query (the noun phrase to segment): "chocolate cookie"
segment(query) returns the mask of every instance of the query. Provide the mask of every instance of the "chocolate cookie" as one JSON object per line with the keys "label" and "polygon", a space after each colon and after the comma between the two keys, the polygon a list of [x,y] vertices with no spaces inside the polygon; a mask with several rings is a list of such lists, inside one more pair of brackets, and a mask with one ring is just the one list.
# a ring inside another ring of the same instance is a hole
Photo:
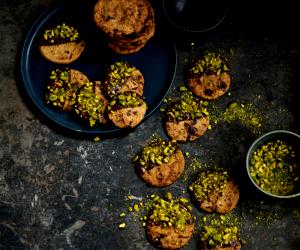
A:
{"label": "chocolate cookie", "polygon": [[176,181],[180,176],[184,169],[185,164],[185,160],[182,152],[177,145],[175,141],[163,140],[160,138],[155,138],[149,143],[135,159],[137,168],[137,171],[142,179],[147,183],[153,186],[162,187],[170,185]]}
{"label": "chocolate cookie", "polygon": [[205,53],[203,57],[197,60],[193,67],[190,70],[188,75],[187,84],[191,91],[196,95],[205,99],[210,100],[215,99],[221,96],[227,92],[230,86],[231,80],[228,63],[226,59],[219,54],[210,52],[209,53]]}
{"label": "chocolate cookie", "polygon": [[86,76],[81,72],[77,70],[65,68],[66,69],[57,69],[52,71],[49,77],[46,92],[46,103],[62,111],[67,111],[71,110],[74,106],[76,101],[78,89],[90,82],[87,76]]}
{"label": "chocolate cookie", "polygon": [[169,192],[166,198],[155,197],[153,207],[147,217],[146,233],[149,240],[152,244],[162,249],[178,249],[182,247],[188,243],[192,237],[194,232],[195,226],[195,218],[192,213],[192,208],[188,205],[188,201],[184,198],[178,199],[173,199],[171,194]]}
{"label": "chocolate cookie", "polygon": [[181,95],[181,97],[179,101],[171,105],[167,110],[165,116],[165,128],[168,135],[173,139],[182,142],[190,141],[194,141],[205,133],[209,126],[209,114],[204,106],[201,101],[190,93],[186,92]]}
{"label": "chocolate cookie", "polygon": [[129,54],[137,52],[142,49],[155,32],[155,21],[153,8],[147,0],[110,0],[112,1],[104,0],[99,0],[94,7],[94,19],[97,26],[108,36],[109,40],[108,46],[115,52],[119,54]]}
{"label": "chocolate cookie", "polygon": [[136,93],[132,92],[124,92],[126,93],[118,94],[109,104],[108,111],[108,115],[109,119],[113,122],[113,124],[120,128],[133,127],[137,126],[143,119],[147,110],[147,106],[142,97]]}
{"label": "chocolate cookie", "polygon": [[39,49],[43,57],[52,62],[62,64],[68,64],[78,59],[84,50],[85,46],[85,42],[80,38],[78,31],[74,27],[66,25],[65,23],[52,28],[47,29],[44,33],[42,38],[40,42]]}
{"label": "chocolate cookie", "polygon": [[99,0],[96,4],[94,8],[94,20],[97,26],[103,31],[111,37],[121,37],[132,34],[140,32],[144,26],[146,20],[148,16],[148,6],[147,1],[143,0]]}
{"label": "chocolate cookie", "polygon": [[104,93],[111,98],[120,93],[128,92],[129,91],[134,92],[141,96],[143,95],[144,87],[144,79],[143,75],[139,69],[124,62],[116,62],[111,65],[106,75],[105,80],[102,86]]}
{"label": "chocolate cookie", "polygon": [[238,187],[235,182],[231,179],[226,171],[222,172],[218,171],[208,171],[200,173],[198,177],[189,187],[189,189],[193,194],[195,198],[198,203],[200,208],[207,212],[227,213],[235,208],[238,202],[239,198],[239,191]]}
{"label": "chocolate cookie", "polygon": [[207,250],[241,250],[241,243],[239,229],[235,220],[224,215],[219,216],[221,217],[211,219],[211,220],[206,222],[204,226],[201,228],[200,249]]}
{"label": "chocolate cookie", "polygon": [[90,82],[79,89],[76,100],[75,108],[75,112],[79,117],[87,122],[90,127],[93,127],[107,122],[106,112],[108,104],[108,102],[102,93],[100,86],[100,81],[94,83]]}
{"label": "chocolate cookie", "polygon": [[144,26],[142,30],[138,33],[132,34],[128,36],[120,37],[114,37],[110,39],[109,46],[112,50],[119,54],[127,54],[134,53],[138,51],[142,48],[144,47],[148,40],[154,36],[155,32],[155,26],[154,13],[153,9],[149,3],[149,14]]}

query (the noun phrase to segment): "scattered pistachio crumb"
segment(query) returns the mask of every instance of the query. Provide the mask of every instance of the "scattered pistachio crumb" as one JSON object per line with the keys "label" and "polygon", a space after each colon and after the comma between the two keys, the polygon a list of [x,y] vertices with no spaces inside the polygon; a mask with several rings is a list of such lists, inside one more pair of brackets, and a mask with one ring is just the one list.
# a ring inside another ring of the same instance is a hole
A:
{"label": "scattered pistachio crumb", "polygon": [[126,213],[125,212],[121,212],[119,215],[120,218],[122,218],[126,216]]}
{"label": "scattered pistachio crumb", "polygon": [[208,109],[210,113],[210,117],[214,124],[217,124],[221,122],[230,123],[237,121],[243,126],[250,130],[253,134],[260,135],[263,129],[263,123],[264,121],[262,113],[258,109],[253,103],[248,103],[242,104],[237,102],[233,102],[227,107],[225,111],[220,110],[219,108],[214,105],[209,105]]}
{"label": "scattered pistachio crumb", "polygon": [[126,227],[126,223],[122,223],[118,225],[119,230],[120,229],[124,229]]}
{"label": "scattered pistachio crumb", "polygon": [[94,137],[94,141],[97,142],[101,140],[99,136],[95,136],[97,137]]}
{"label": "scattered pistachio crumb", "polygon": [[134,204],[133,208],[134,210],[134,211],[138,212],[140,209],[138,204]]}

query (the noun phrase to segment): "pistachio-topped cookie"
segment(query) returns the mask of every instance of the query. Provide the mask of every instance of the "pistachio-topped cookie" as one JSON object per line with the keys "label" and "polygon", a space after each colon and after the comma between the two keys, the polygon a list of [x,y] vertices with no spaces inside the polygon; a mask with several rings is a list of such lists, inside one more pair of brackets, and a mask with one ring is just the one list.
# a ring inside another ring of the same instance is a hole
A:
{"label": "pistachio-topped cookie", "polygon": [[88,77],[78,70],[65,68],[66,69],[56,69],[52,71],[49,77],[46,92],[46,103],[60,110],[65,111],[71,110],[73,108],[76,101],[78,89],[88,83],[89,83]]}
{"label": "pistachio-topped cookie", "polygon": [[234,181],[230,177],[227,171],[205,171],[200,173],[196,180],[189,186],[189,189],[192,193],[195,199],[198,203],[200,208],[207,212],[211,212],[226,213],[230,211],[235,208],[238,202],[239,198],[239,190],[237,186]]}
{"label": "pistachio-topped cookie", "polygon": [[175,103],[168,108],[166,112],[165,121],[165,126],[167,133],[172,139],[183,142],[189,141],[193,141],[203,135],[208,128],[209,124],[209,114],[204,106],[202,101],[197,98],[193,96],[191,92],[184,92],[181,96],[179,101]]}
{"label": "pistachio-topped cookie", "polygon": [[164,198],[157,196],[154,197],[152,206],[147,218],[146,230],[147,236],[151,243],[158,247],[162,249],[178,249],[182,247],[188,243],[191,238],[192,238],[195,226],[195,217],[192,213],[192,207],[188,204],[188,200],[184,198],[176,199],[172,197],[171,193],[167,193],[166,197]]}
{"label": "pistachio-topped cookie", "polygon": [[144,100],[143,97],[134,92],[124,92],[126,93],[121,93],[115,96],[110,102],[108,108],[108,117],[116,126],[121,128],[130,127],[132,128],[138,125],[143,119],[145,115],[147,109],[147,105]]}
{"label": "pistachio-topped cookie", "polygon": [[173,183],[179,178],[182,173],[184,169],[185,161],[183,154],[176,143],[176,141],[164,140],[159,137],[152,140],[134,159],[136,163],[137,169],[139,174],[144,181],[150,185],[160,187],[167,186]]}
{"label": "pistachio-topped cookie", "polygon": [[201,234],[201,241],[200,248],[204,250],[241,250],[240,235],[239,230],[237,224],[229,219],[224,215],[222,215],[218,218],[214,218],[208,223],[202,227]]}
{"label": "pistachio-topped cookie", "polygon": [[108,70],[106,78],[103,85],[103,89],[107,96],[113,98],[117,94],[127,92],[129,91],[134,92],[142,96],[144,89],[144,78],[141,72],[135,67],[128,64],[129,63],[119,61],[111,65],[109,70]]}
{"label": "pistachio-topped cookie", "polygon": [[100,86],[100,82],[89,82],[84,86],[80,89],[77,95],[75,109],[75,113],[82,119],[87,121],[90,127],[93,127],[97,125],[107,123],[106,112],[105,114],[108,104],[108,103],[101,91]]}
{"label": "pistachio-topped cookie", "polygon": [[207,52],[202,57],[198,59],[190,69],[188,75],[187,83],[191,91],[196,95],[208,100],[215,99],[226,93],[230,87],[231,79],[229,71],[229,66],[227,61],[224,57],[217,53],[211,52]]}
{"label": "pistachio-topped cookie", "polygon": [[68,64],[74,61],[79,58],[83,51],[85,47],[85,43],[81,37],[77,29],[64,23],[54,26],[44,31],[43,35],[40,42],[39,48],[42,55],[47,59],[55,63],[64,64]]}

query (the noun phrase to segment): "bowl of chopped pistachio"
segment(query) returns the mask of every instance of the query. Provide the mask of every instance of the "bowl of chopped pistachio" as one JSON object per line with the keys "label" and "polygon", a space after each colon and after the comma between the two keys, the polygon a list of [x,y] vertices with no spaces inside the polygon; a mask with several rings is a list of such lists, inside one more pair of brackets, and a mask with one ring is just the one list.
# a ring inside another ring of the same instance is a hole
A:
{"label": "bowl of chopped pistachio", "polygon": [[265,134],[256,139],[250,147],[247,154],[246,161],[247,172],[250,179],[254,186],[267,195],[277,198],[292,198],[300,196],[300,166],[299,162],[300,158],[299,155],[300,151],[300,137],[298,134],[284,130],[275,130]]}

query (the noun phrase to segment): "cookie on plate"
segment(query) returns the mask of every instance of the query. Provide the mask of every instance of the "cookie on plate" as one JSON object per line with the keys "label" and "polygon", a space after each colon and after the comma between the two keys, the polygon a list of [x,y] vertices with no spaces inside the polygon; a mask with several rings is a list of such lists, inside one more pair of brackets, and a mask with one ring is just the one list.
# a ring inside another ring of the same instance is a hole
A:
{"label": "cookie on plate", "polygon": [[154,13],[153,9],[150,4],[151,3],[147,3],[148,5],[148,9],[149,11],[147,19],[144,26],[140,32],[131,34],[131,35],[115,38],[117,37],[112,37],[109,41],[109,47],[115,52],[119,54],[129,54],[137,52],[145,46],[148,41],[149,40],[154,36],[155,32],[155,24]]}
{"label": "cookie on plate", "polygon": [[170,185],[176,181],[180,176],[184,170],[185,162],[184,156],[182,152],[176,143],[176,141],[164,140],[158,137],[152,140],[134,159],[136,163],[138,173],[143,180],[147,183],[153,186],[162,187]]}
{"label": "cookie on plate", "polygon": [[100,86],[101,83],[98,81],[96,82],[90,82],[81,87],[78,92],[76,100],[75,109],[75,113],[82,119],[87,122],[90,127],[96,126],[100,124],[104,124],[107,122],[106,109],[107,111],[108,102],[103,94],[102,94]]}
{"label": "cookie on plate", "polygon": [[205,133],[209,126],[209,114],[208,112],[200,100],[192,95],[192,93],[188,92],[184,92],[181,96],[180,100],[169,107],[166,112],[165,117],[165,128],[167,133],[171,138],[180,142],[193,141],[200,137]]}
{"label": "cookie on plate", "polygon": [[196,61],[194,65],[189,71],[188,75],[187,84],[190,90],[196,95],[205,99],[210,100],[215,99],[225,94],[228,90],[230,86],[231,80],[228,62],[224,57],[217,53],[207,52],[200,58]]}
{"label": "cookie on plate", "polygon": [[56,26],[45,30],[39,45],[39,49],[44,58],[52,62],[60,64],[68,64],[73,62],[78,59],[84,50],[85,46],[85,42],[80,36],[78,31],[73,27],[63,23]]}
{"label": "cookie on plate", "polygon": [[142,96],[141,96],[134,92],[124,92],[126,93],[121,93],[115,96],[110,102],[108,108],[108,118],[112,121],[114,125],[120,128],[132,128],[138,125],[143,119],[146,113],[147,109],[147,105]]}
{"label": "cookie on plate", "polygon": [[105,33],[109,40],[109,47],[115,52],[119,54],[129,54],[137,52],[142,49],[155,32],[155,21],[153,8],[150,3],[146,0],[99,0],[94,7],[94,20],[97,26]]}
{"label": "cookie on plate", "polygon": [[184,246],[189,242],[193,235],[195,227],[195,218],[192,212],[192,207],[188,204],[188,200],[184,198],[178,199],[172,198],[171,193],[167,193],[166,197],[164,198],[157,196],[154,197],[152,207],[147,217],[146,228],[146,233],[149,240],[153,245],[162,249],[178,249]]}
{"label": "cookie on plate", "polygon": [[111,37],[122,37],[125,35],[129,35],[137,33],[141,31],[143,27],[148,16],[148,6],[147,1],[143,0],[99,0],[94,7],[94,20],[97,26],[105,33]]}
{"label": "cookie on plate", "polygon": [[104,93],[111,98],[120,93],[128,92],[129,91],[134,92],[141,96],[143,95],[144,89],[144,79],[143,75],[140,70],[135,67],[130,65],[126,62],[118,61],[111,65],[107,72],[105,79],[103,83],[102,88]]}
{"label": "cookie on plate", "polygon": [[198,177],[189,187],[189,189],[192,193],[200,208],[207,212],[227,213],[235,208],[238,202],[240,194],[237,184],[230,177],[226,171],[209,171],[209,170],[200,173]]}
{"label": "cookie on plate", "polygon": [[66,68],[64,69],[56,69],[52,71],[49,77],[47,86],[46,91],[46,103],[54,107],[59,110],[63,111],[67,111],[71,110],[74,106],[76,101],[78,89],[90,82],[87,76],[83,73],[77,70],[73,69]]}

